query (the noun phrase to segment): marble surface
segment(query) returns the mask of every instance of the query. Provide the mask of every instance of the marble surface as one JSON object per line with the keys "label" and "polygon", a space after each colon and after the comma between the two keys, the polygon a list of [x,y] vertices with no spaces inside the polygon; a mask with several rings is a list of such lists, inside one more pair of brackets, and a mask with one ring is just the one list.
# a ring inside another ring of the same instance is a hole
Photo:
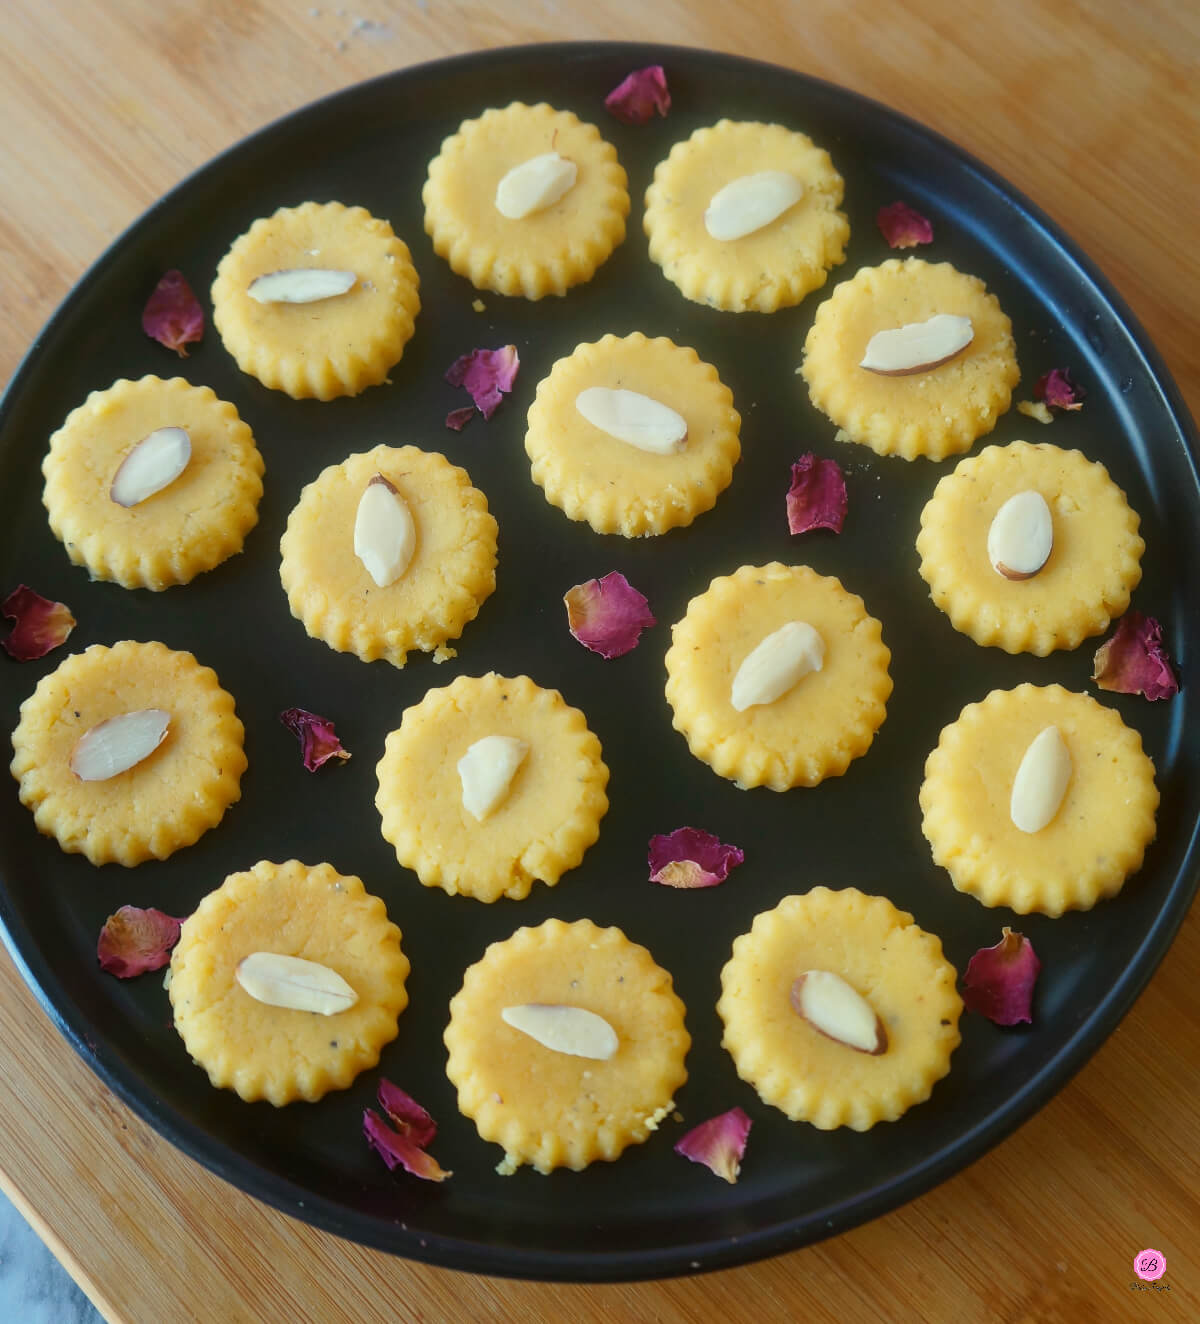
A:
{"label": "marble surface", "polygon": [[0,1319],[11,1324],[101,1324],[103,1318],[8,1199],[0,1192]]}

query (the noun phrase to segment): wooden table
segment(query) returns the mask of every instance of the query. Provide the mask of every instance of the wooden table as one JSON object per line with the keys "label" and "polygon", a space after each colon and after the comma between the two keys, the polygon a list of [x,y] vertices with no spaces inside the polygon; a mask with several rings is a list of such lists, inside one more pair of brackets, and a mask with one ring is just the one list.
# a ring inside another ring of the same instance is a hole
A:
{"label": "wooden table", "polygon": [[[7,0],[0,63],[0,248],[0,378],[8,380],[25,348],[83,270],[124,227],[185,174],[253,129],[319,95],[397,66],[481,47],[555,39],[631,38],[709,47],[783,63],[866,93],[940,130],[996,168],[1060,222],[1113,280],[1163,354],[1194,414],[1200,412],[1199,260],[1195,229],[1200,203],[1199,9],[1167,0],[1013,0],[1001,7],[988,0],[811,0],[807,3],[593,0],[574,11],[546,0],[356,0],[348,11],[319,0],[77,0]],[[742,1269],[653,1285],[561,1286],[496,1281],[412,1264],[341,1242],[256,1203],[184,1158],[121,1105],[61,1040],[5,956],[0,956],[0,1022],[7,1062],[0,1088],[0,1182],[108,1319],[140,1323],[157,1320],[686,1320],[729,1319],[1066,1321],[1195,1317],[1200,1309],[1200,1126],[1195,1101],[1200,1094],[1200,921],[1194,911],[1143,998],[1093,1060],[1041,1114],[967,1171],[905,1208],[833,1241]],[[1147,1245],[1166,1253],[1168,1292],[1133,1292],[1132,1257]]]}

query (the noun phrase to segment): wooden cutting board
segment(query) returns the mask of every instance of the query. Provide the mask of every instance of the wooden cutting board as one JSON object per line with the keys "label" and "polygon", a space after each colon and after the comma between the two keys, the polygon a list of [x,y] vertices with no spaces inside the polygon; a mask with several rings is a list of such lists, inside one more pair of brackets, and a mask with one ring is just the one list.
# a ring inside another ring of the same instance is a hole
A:
{"label": "wooden cutting board", "polygon": [[[1063,225],[1113,280],[1160,349],[1194,413],[1200,409],[1200,259],[1194,226],[1200,213],[1200,104],[1193,87],[1200,60],[1200,9],[1167,1],[914,0],[903,7],[862,0],[811,0],[806,4],[599,0],[572,9],[544,0],[357,0],[352,9],[296,0],[118,0],[7,0],[0,60],[0,251],[0,378],[8,380],[25,348],[82,271],[127,224],[186,173],[250,131],[319,95],[402,65],[481,47],[560,39],[643,39],[716,48],[787,65],[863,92],[938,129],[992,165]],[[730,1319],[1053,1321],[1195,1318],[1200,1314],[1200,1127],[1194,1100],[1200,1096],[1200,921],[1194,911],[1145,995],[1093,1060],[1046,1109],[972,1168],[902,1210],[826,1243],[742,1269],[655,1284],[589,1286],[510,1283],[407,1263],[336,1240],[252,1201],[173,1150],[107,1092],[58,1035],[7,958],[0,957],[0,1025],[6,1062],[0,1085],[0,1182],[109,1319],[127,1324],[161,1320],[697,1320]],[[1164,1252],[1169,1270],[1156,1289],[1139,1289],[1131,1261],[1147,1245]]]}

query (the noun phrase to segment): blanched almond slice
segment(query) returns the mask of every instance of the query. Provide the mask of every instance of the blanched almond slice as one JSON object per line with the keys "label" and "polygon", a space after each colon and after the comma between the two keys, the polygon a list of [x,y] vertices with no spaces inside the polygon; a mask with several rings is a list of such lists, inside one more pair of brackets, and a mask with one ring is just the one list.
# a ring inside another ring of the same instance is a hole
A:
{"label": "blanched almond slice", "polygon": [[456,764],[462,787],[462,802],[465,809],[479,821],[483,821],[508,795],[513,777],[528,753],[529,745],[524,741],[510,736],[490,735],[474,742]]}
{"label": "blanched almond slice", "polygon": [[877,332],[870,339],[860,366],[879,375],[895,376],[919,373],[943,364],[965,349],[973,339],[973,327],[969,318],[950,314],[938,314],[924,322],[907,324],[897,328]]}
{"label": "blanched almond slice", "polygon": [[377,472],[368,482],[358,504],[354,532],[354,551],[378,587],[387,587],[403,574],[410,563],[415,549],[416,533],[415,524],[407,503],[387,478]]}
{"label": "blanched almond slice", "polygon": [[165,488],[183,472],[191,459],[191,443],[187,431],[179,427],[169,426],[154,430],[135,445],[124,458],[117,470],[110,488],[110,498],[122,507],[132,507]]}
{"label": "blanched almond slice", "polygon": [[1039,491],[1025,490],[1009,498],[998,510],[989,528],[987,547],[989,560],[997,573],[1010,580],[1025,580],[1037,574],[1049,558],[1053,545],[1053,519],[1048,505]]}
{"label": "blanched almond slice", "polygon": [[678,453],[686,445],[688,434],[686,419],[669,407],[652,398],[634,391],[601,387],[591,387],[579,392],[575,400],[576,409],[584,419],[614,438],[647,452],[658,454]]}
{"label": "blanched almond slice", "polygon": [[596,1014],[579,1007],[559,1004],[539,1004],[535,1003],[504,1007],[500,1013],[505,1023],[532,1038],[543,1046],[559,1053],[597,1060],[609,1060],[616,1054],[619,1044],[617,1034],[608,1022]]}
{"label": "blanched almond slice", "polygon": [[800,620],[788,623],[765,638],[743,660],[734,678],[731,689],[731,705],[739,712],[753,706],[772,703],[788,691],[806,675],[822,669],[825,650],[822,636],[810,625]]}
{"label": "blanched almond slice", "polygon": [[791,985],[791,1000],[793,1009],[823,1035],[869,1055],[879,1055],[887,1051],[888,1041],[885,1027],[874,1009],[851,985],[836,973],[820,970],[810,970],[800,975]]}
{"label": "blanched almond slice", "polygon": [[170,713],[159,708],[134,711],[112,717],[92,727],[76,742],[69,759],[69,767],[82,781],[97,781],[106,780],[123,772],[141,762],[160,745],[166,736],[171,718]]}
{"label": "blanched almond slice", "polygon": [[520,219],[553,205],[575,185],[578,173],[576,164],[552,151],[531,158],[508,171],[498,183],[495,198],[495,207],[507,219]]}
{"label": "blanched almond slice", "polygon": [[804,195],[804,185],[797,177],[786,171],[770,170],[737,177],[713,196],[704,215],[705,226],[710,236],[720,241],[735,240],[765,227],[797,203]]}
{"label": "blanched almond slice", "polygon": [[1015,826],[1023,832],[1031,834],[1039,831],[1051,822],[1059,810],[1073,771],[1071,755],[1056,726],[1051,725],[1043,729],[1027,748],[1013,782],[1010,804],[1010,816]]}
{"label": "blanched almond slice", "polygon": [[351,290],[358,280],[355,272],[345,270],[312,268],[295,268],[282,270],[262,275],[251,282],[247,290],[248,296],[260,303],[280,303],[305,304],[339,296]]}
{"label": "blanched almond slice", "polygon": [[255,1000],[268,1005],[331,1016],[350,1008],[358,1001],[358,994],[337,972],[321,964],[292,956],[269,952],[259,951],[246,956],[237,966],[235,976],[242,988]]}

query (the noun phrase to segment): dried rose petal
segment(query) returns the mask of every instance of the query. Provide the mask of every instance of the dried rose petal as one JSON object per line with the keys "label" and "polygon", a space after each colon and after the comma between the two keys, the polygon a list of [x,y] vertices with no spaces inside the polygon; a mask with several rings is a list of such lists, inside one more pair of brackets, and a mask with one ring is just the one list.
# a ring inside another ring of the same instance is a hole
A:
{"label": "dried rose petal", "polygon": [[744,852],[736,846],[724,844],[714,835],[703,830],[684,827],[665,835],[655,835],[650,839],[648,855],[649,877],[651,881],[678,888],[700,888],[714,886],[725,880],[731,869],[744,862]]}
{"label": "dried rose petal", "polygon": [[1031,1007],[1034,988],[1041,965],[1029,940],[1005,925],[1001,941],[993,947],[981,949],[970,958],[963,979],[963,1002],[967,1009],[983,1015],[997,1024],[1007,1026],[1023,1022],[1032,1022]]}
{"label": "dried rose petal", "polygon": [[665,117],[670,109],[671,101],[663,68],[658,64],[631,73],[605,97],[605,106],[613,115],[624,123],[632,125],[644,124],[650,121],[656,111],[661,116]]}
{"label": "dried rose petal", "polygon": [[300,741],[305,769],[315,771],[332,758],[347,760],[352,756],[342,746],[331,721],[300,708],[290,708],[280,713],[280,720]]}
{"label": "dried rose petal", "polygon": [[445,378],[452,386],[464,386],[485,419],[489,419],[501,402],[502,395],[511,391],[519,369],[519,359],[515,345],[510,345],[494,350],[478,349],[457,359],[446,372]]}
{"label": "dried rose petal", "polygon": [[1056,368],[1040,377],[1033,388],[1034,400],[1045,402],[1048,406],[1065,410],[1074,411],[1082,409],[1082,401],[1086,394],[1085,390],[1070,379],[1069,369]]}
{"label": "dried rose petal", "polygon": [[705,1165],[715,1174],[731,1184],[736,1183],[752,1120],[739,1106],[729,1111],[703,1122],[684,1135],[674,1146],[675,1152],[695,1162]]}
{"label": "dried rose petal", "polygon": [[179,938],[182,919],[173,917],[157,909],[125,905],[107,919],[101,930],[97,945],[97,956],[102,969],[119,978],[128,978],[159,969],[168,964],[171,950]]}
{"label": "dried rose petal", "polygon": [[637,646],[642,629],[657,624],[645,597],[631,586],[623,574],[613,571],[598,580],[593,579],[573,587],[564,595],[570,632],[584,646],[608,659],[624,655]]}
{"label": "dried rose petal", "polygon": [[828,459],[818,459],[813,453],[804,453],[792,466],[791,484],[786,499],[789,530],[793,535],[819,528],[826,528],[838,533],[842,530],[848,503],[844,477],[838,462]]}
{"label": "dried rose petal", "polygon": [[396,1129],[418,1147],[424,1148],[436,1137],[437,1126],[430,1114],[411,1096],[387,1079],[381,1078],[378,1089],[378,1102]]}
{"label": "dried rose petal", "polygon": [[461,407],[451,411],[445,416],[445,427],[460,432],[476,412],[475,405]]}
{"label": "dried rose petal", "polygon": [[896,249],[908,248],[933,242],[933,228],[930,220],[900,200],[880,209],[876,216],[876,223],[889,247]]}
{"label": "dried rose petal", "polygon": [[182,357],[187,357],[186,345],[201,340],[204,332],[204,316],[202,308],[184,276],[177,270],[170,270],[161,278],[146,304],[142,316],[142,326],[145,333]]}
{"label": "dried rose petal", "polygon": [[391,1170],[401,1165],[407,1172],[421,1179],[441,1182],[453,1174],[441,1168],[437,1161],[410,1138],[394,1130],[372,1109],[365,1109],[363,1116],[363,1129],[365,1137]]}
{"label": "dried rose petal", "polygon": [[1097,650],[1094,659],[1093,679],[1101,689],[1122,693],[1141,694],[1151,700],[1169,698],[1178,692],[1179,686],[1162,640],[1162,627],[1156,618],[1131,609],[1120,620],[1114,635]]}
{"label": "dried rose petal", "polygon": [[8,595],[0,607],[0,614],[15,622],[14,628],[2,642],[5,649],[16,661],[36,660],[64,642],[77,622],[65,604],[48,600],[23,584]]}

